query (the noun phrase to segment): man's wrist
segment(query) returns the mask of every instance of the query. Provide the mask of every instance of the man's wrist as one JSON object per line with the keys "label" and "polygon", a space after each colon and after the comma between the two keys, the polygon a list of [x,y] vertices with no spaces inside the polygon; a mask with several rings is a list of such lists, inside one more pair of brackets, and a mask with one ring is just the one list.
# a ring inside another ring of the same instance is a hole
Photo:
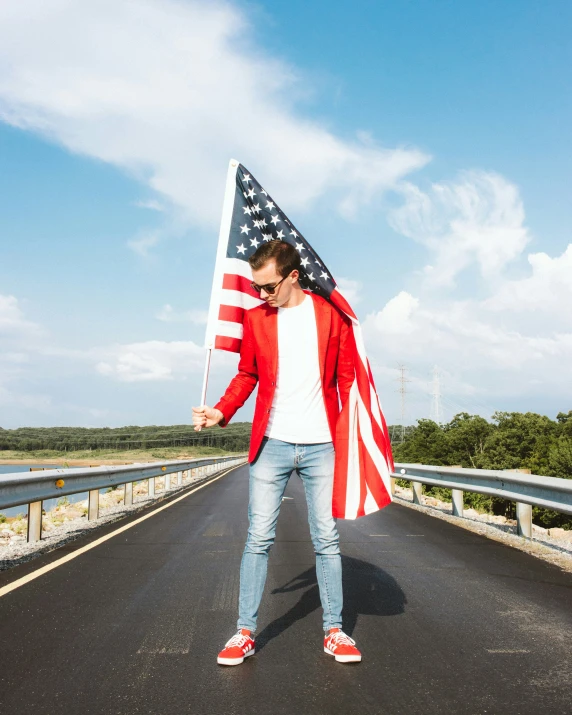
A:
{"label": "man's wrist", "polygon": [[213,408],[213,409],[215,413],[215,419],[217,424],[219,424],[224,421],[224,416],[221,410],[216,408]]}

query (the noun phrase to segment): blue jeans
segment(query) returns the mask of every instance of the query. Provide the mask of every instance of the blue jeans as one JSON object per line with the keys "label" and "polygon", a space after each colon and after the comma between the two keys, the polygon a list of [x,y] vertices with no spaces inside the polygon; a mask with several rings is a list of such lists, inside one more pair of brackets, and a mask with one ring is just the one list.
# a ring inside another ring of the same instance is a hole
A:
{"label": "blue jeans", "polygon": [[292,472],[296,470],[303,483],[307,500],[310,531],[316,557],[316,569],[322,607],[324,630],[342,626],[341,617],[343,602],[341,560],[336,522],[332,515],[332,501],[334,462],[334,449],[332,443],[308,444],[296,444],[265,438],[259,455],[250,467],[249,506],[249,530],[241,564],[238,627],[255,631],[258,613],[267,575],[268,554],[274,541],[277,521],[285,488]]}

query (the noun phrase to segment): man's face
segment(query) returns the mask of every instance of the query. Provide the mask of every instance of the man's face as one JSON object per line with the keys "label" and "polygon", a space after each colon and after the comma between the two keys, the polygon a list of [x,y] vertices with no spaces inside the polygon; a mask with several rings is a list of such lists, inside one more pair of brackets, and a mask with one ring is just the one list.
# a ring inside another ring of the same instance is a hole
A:
{"label": "man's face", "polygon": [[265,285],[275,285],[280,283],[273,294],[269,294],[266,290],[262,289],[260,296],[269,305],[273,307],[281,307],[288,303],[292,293],[294,284],[298,281],[298,273],[297,269],[284,279],[277,271],[275,261],[272,260],[267,263],[257,270],[252,270],[253,281],[260,286]]}

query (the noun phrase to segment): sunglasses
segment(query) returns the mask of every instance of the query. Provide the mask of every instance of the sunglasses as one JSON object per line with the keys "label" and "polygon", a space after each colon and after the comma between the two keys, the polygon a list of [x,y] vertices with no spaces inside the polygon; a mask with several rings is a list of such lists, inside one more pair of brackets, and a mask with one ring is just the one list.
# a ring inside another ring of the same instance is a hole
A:
{"label": "sunglasses", "polygon": [[263,285],[259,285],[253,282],[250,284],[253,290],[260,294],[263,289],[268,295],[273,295],[278,287],[288,276],[286,276],[274,285],[270,284]]}

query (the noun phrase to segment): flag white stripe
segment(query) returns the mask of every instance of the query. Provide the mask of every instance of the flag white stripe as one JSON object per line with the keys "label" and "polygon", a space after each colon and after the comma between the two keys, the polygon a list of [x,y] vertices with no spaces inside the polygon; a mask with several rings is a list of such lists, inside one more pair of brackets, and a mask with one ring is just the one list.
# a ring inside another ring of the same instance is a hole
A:
{"label": "flag white stripe", "polygon": [[217,336],[235,338],[242,340],[243,334],[243,327],[242,323],[233,322],[229,321],[218,320]]}
{"label": "flag white stripe", "polygon": [[366,481],[366,498],[364,504],[364,511],[366,515],[374,512],[380,510],[371,492]]}
{"label": "flag white stripe", "polygon": [[345,519],[355,519],[358,513],[360,496],[360,471],[358,447],[357,420],[357,383],[355,379],[350,389],[348,400],[350,401],[349,409],[348,464],[345,505]]}
{"label": "flag white stripe", "polygon": [[224,264],[224,273],[239,275],[251,281],[252,281],[252,272],[250,266],[247,261],[226,257]]}
{"label": "flag white stripe", "polygon": [[223,289],[221,291],[221,299],[219,305],[225,305],[244,308],[248,310],[257,306],[263,302],[263,301],[243,292],[235,290]]}

